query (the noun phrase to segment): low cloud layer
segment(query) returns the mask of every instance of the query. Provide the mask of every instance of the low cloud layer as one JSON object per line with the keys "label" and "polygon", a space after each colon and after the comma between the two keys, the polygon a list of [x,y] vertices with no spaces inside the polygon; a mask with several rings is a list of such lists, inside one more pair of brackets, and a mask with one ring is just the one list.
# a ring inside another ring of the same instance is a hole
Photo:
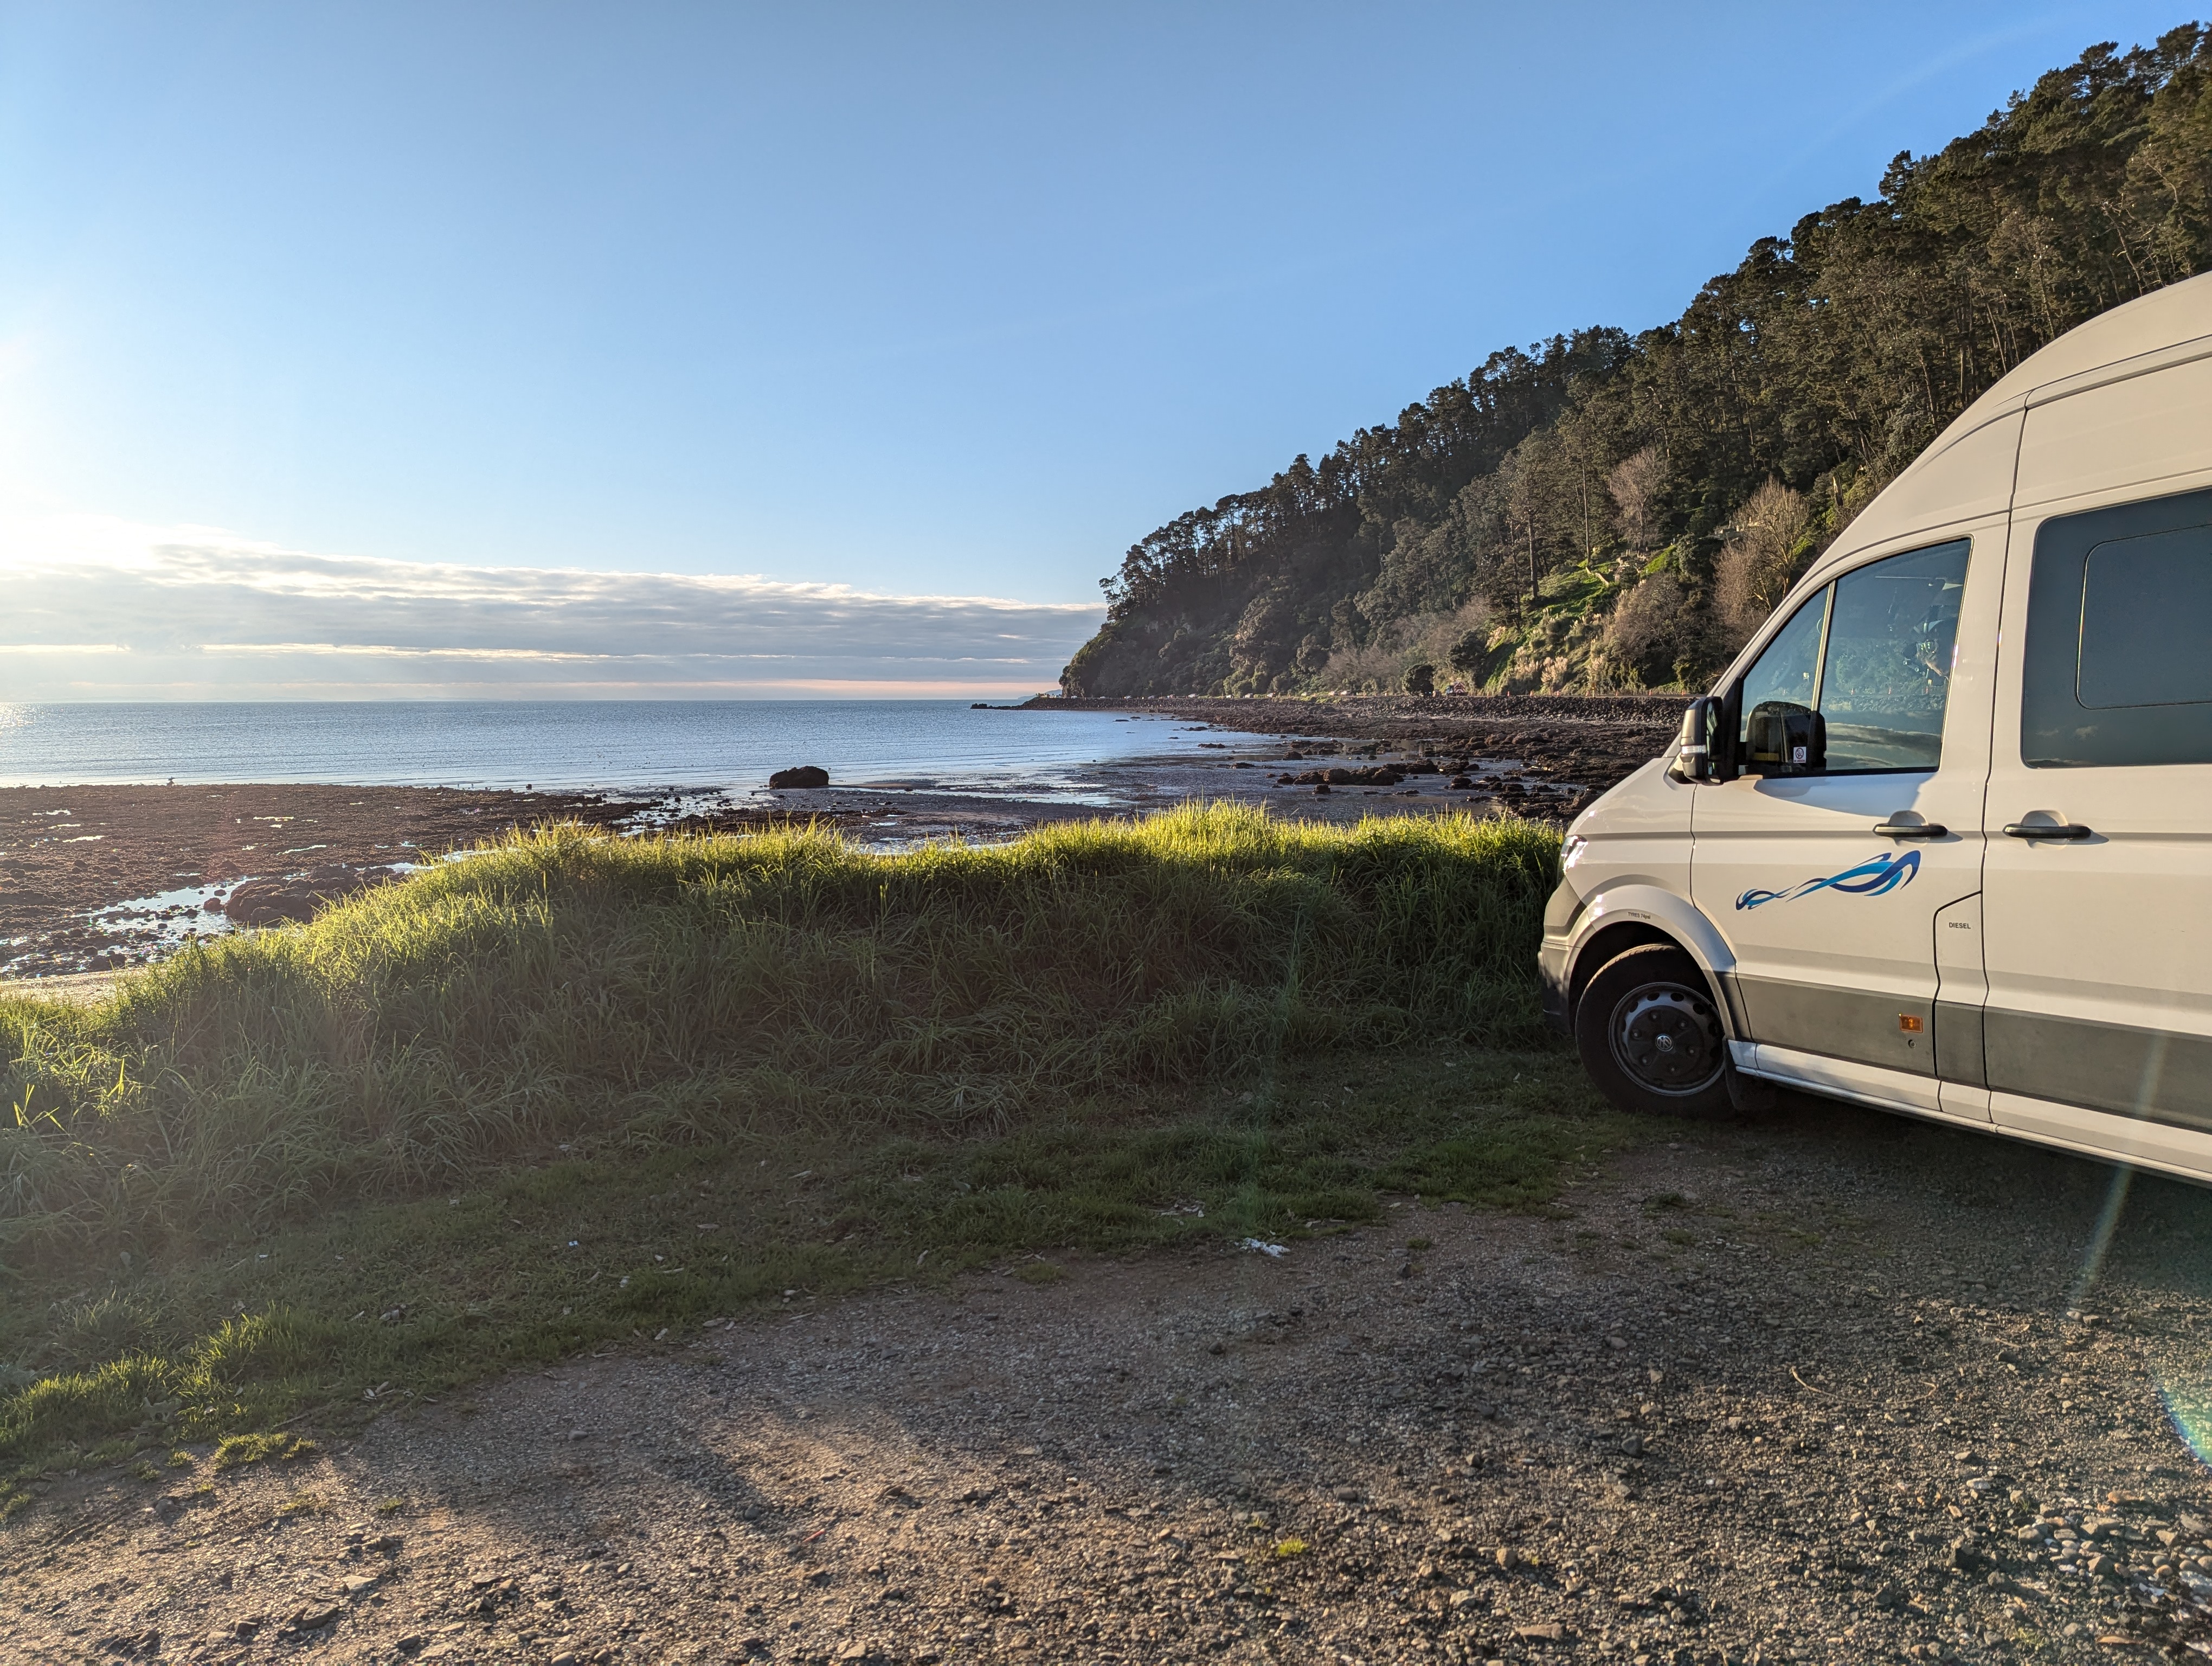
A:
{"label": "low cloud layer", "polygon": [[0,529],[0,700],[475,697],[1011,696],[1047,689],[1103,616],[1097,604],[1038,605],[970,597],[895,596],[749,577],[461,567],[305,554],[199,532],[163,534],[105,521],[55,520]]}

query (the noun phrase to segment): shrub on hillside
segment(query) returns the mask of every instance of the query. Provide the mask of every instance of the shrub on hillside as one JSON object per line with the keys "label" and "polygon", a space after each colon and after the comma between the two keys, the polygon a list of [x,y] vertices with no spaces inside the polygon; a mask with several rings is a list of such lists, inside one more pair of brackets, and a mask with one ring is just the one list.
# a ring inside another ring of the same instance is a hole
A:
{"label": "shrub on hillside", "polygon": [[1618,601],[1607,629],[1605,646],[1609,658],[1629,669],[1645,687],[1666,683],[1674,678],[1676,664],[1694,658],[1702,645],[1703,628],[1684,587],[1673,573],[1663,571],[1644,579]]}
{"label": "shrub on hillside", "polygon": [[1771,614],[1808,564],[1815,550],[1810,506],[1803,495],[1770,479],[1755,491],[1739,512],[1715,566],[1714,611],[1732,647],[1746,642]]}

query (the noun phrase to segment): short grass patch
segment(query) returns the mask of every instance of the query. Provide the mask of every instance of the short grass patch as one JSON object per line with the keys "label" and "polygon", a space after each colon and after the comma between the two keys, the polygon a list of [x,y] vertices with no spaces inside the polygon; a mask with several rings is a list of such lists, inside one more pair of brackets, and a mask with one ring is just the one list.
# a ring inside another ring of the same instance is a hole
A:
{"label": "short grass patch", "polygon": [[314,1455],[318,1449],[314,1442],[296,1437],[276,1432],[252,1432],[226,1436],[218,1442],[212,1457],[213,1467],[219,1470],[246,1464],[276,1460],[295,1461]]}

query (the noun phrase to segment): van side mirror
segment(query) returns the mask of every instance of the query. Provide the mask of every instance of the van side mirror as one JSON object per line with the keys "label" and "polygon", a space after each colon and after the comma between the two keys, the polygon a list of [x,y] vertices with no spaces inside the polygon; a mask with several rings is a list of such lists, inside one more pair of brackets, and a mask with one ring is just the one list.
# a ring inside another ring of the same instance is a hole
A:
{"label": "van side mirror", "polygon": [[1801,705],[1785,702],[1765,702],[1753,708],[1747,722],[1747,772],[1777,776],[1815,774],[1826,769],[1826,725],[1822,714]]}
{"label": "van side mirror", "polygon": [[1717,779],[1715,751],[1722,721],[1723,702],[1708,696],[1693,700],[1684,713],[1674,761],[1668,772],[1680,781],[1703,781]]}

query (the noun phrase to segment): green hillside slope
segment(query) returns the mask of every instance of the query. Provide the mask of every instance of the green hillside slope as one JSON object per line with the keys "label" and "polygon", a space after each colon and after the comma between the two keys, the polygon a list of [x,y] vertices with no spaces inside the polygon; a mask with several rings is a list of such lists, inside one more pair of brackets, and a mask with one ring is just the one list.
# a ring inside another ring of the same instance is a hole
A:
{"label": "green hillside slope", "polygon": [[1934,155],[1895,158],[1874,202],[1849,199],[1808,216],[1705,286],[1678,320],[1638,335],[1599,327],[1493,354],[1480,368],[1314,461],[1302,455],[1266,486],[1188,513],[1134,544],[1106,587],[1109,618],[1062,674],[1066,692],[1096,696],[1399,688],[1423,664],[1474,689],[1601,690],[1695,683],[1725,662],[1814,554],[1962,408],[2027,355],[2095,313],[2212,266],[2212,30],[2191,23],[2126,54],[2100,45]]}

